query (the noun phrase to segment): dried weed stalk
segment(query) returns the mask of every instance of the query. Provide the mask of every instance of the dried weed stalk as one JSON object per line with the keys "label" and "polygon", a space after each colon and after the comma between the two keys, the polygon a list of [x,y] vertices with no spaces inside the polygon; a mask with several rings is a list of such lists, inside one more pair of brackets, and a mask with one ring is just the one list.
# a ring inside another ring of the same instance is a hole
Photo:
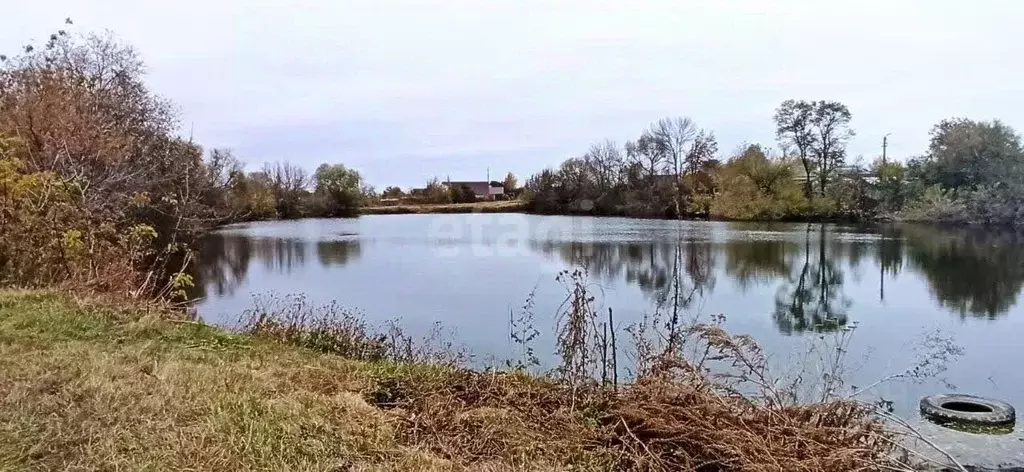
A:
{"label": "dried weed stalk", "polygon": [[560,306],[556,320],[557,330],[557,354],[561,359],[562,363],[558,370],[561,378],[574,388],[596,377],[599,339],[594,295],[591,292],[587,280],[587,271],[580,269],[562,271],[555,279],[566,288],[567,296]]}
{"label": "dried weed stalk", "polygon": [[509,332],[510,340],[519,347],[519,358],[514,360],[510,359],[506,361],[506,366],[511,369],[520,370],[525,370],[535,367],[540,366],[541,362],[534,349],[533,343],[540,335],[540,331],[535,327],[534,307],[537,287],[535,286],[528,295],[518,314],[514,314],[510,307],[509,312]]}

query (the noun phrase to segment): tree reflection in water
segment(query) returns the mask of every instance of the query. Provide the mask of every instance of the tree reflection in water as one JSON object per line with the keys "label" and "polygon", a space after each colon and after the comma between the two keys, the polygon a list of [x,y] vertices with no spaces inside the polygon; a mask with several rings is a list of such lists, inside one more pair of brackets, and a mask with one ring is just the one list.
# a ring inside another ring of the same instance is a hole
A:
{"label": "tree reflection in water", "polygon": [[204,298],[209,295],[211,291],[218,296],[230,295],[245,280],[248,270],[253,251],[251,238],[243,236],[236,236],[213,233],[204,237],[200,243],[194,259],[192,273],[194,280],[194,286],[190,291],[189,295],[191,299]]}
{"label": "tree reflection in water", "polygon": [[346,239],[348,240],[320,241],[316,244],[318,260],[322,266],[329,267],[340,267],[356,260],[361,256],[361,247],[358,240],[354,239]]}
{"label": "tree reflection in water", "polygon": [[[939,305],[965,316],[996,317],[1007,312],[1016,302],[1024,285],[1024,238],[1020,234],[977,230],[943,230],[934,227],[892,226],[862,229],[839,228],[831,225],[806,225],[800,233],[800,244],[792,240],[792,225],[768,237],[734,238],[716,244],[702,234],[682,233],[676,241],[663,239],[650,242],[534,242],[534,248],[550,256],[555,255],[570,264],[587,267],[593,277],[611,285],[624,281],[637,286],[650,300],[670,312],[687,307],[711,294],[715,286],[716,268],[733,279],[742,291],[761,285],[777,285],[772,315],[779,331],[786,334],[839,329],[845,325],[854,302],[843,290],[850,270],[858,280],[874,271],[869,280],[876,280],[878,297],[884,302],[887,296],[885,284],[907,269],[921,274]],[[725,253],[722,268],[715,267],[717,253]],[[866,260],[871,268],[865,272]]]}
{"label": "tree reflection in water", "polygon": [[710,240],[685,239],[676,241],[638,242],[574,242],[554,241],[532,242],[532,248],[548,256],[556,256],[566,263],[586,268],[591,277],[608,284],[614,284],[622,280],[639,287],[650,300],[663,305],[678,300],[680,304],[687,304],[693,300],[710,294],[715,284],[715,255]]}
{"label": "tree reflection in water", "polygon": [[904,267],[904,239],[902,233],[898,228],[892,227],[885,227],[881,229],[881,238],[877,243],[876,248],[876,257],[879,273],[879,299],[884,302],[885,298],[885,282],[887,278],[895,278]]}
{"label": "tree reflection in water", "polygon": [[[856,300],[846,295],[846,284],[878,283],[875,292],[880,300],[904,295],[888,291],[886,285],[907,271],[926,286],[939,307],[966,317],[996,318],[1008,312],[1018,300],[1024,283],[1024,236],[1020,233],[898,225],[857,229],[828,225],[759,225],[737,224],[722,232],[722,225],[687,222],[653,234],[653,240],[531,241],[531,248],[575,266],[586,267],[593,281],[613,287],[623,283],[637,286],[651,303],[671,314],[686,309],[699,314],[703,301],[713,295],[719,273],[735,281],[740,293],[751,292],[752,300],[767,294],[767,306],[754,306],[751,310],[770,313],[778,330],[788,334],[843,327]],[[334,269],[350,263],[362,256],[358,238],[323,241],[253,236],[235,233],[213,233],[204,239],[195,257],[193,297],[229,296],[252,275],[254,264],[265,272],[305,277],[300,268],[310,262]],[[739,296],[739,292],[717,294],[726,297]]]}
{"label": "tree reflection in water", "polygon": [[[233,234],[213,233],[202,238],[192,270],[195,284],[190,294],[191,298],[204,298],[212,293],[218,296],[230,295],[245,281],[254,258],[270,273],[291,274],[306,264],[310,243],[296,238],[279,238],[255,237]],[[361,251],[359,241],[354,239],[321,241],[315,244],[318,262],[324,267],[339,267],[357,259]]]}
{"label": "tree reflection in water", "polygon": [[963,229],[952,231],[939,231],[932,227],[908,226],[903,229],[906,240],[908,258],[912,267],[923,274],[929,285],[930,291],[940,305],[956,312],[963,317],[974,316],[993,319],[1006,312],[1016,303],[1024,283],[1024,239],[1020,233],[1009,231],[1000,232],[978,229]]}
{"label": "tree reflection in water", "polygon": [[608,284],[613,284],[622,279],[631,284],[635,284],[648,296],[655,298],[670,285],[673,263],[676,253],[676,245],[668,242],[585,242],[544,241],[530,243],[534,249],[548,256],[556,256],[566,263],[586,268],[591,277]]}
{"label": "tree reflection in water", "polygon": [[[849,248],[839,245],[829,246],[825,226],[821,225],[813,233],[811,225],[804,231],[804,246],[785,239],[737,240],[715,245],[709,236],[688,234],[675,241],[658,241],[646,243],[581,242],[544,242],[534,246],[548,255],[556,254],[565,262],[584,267],[592,274],[609,283],[615,283],[620,276],[630,283],[634,283],[655,303],[673,316],[669,323],[678,323],[675,314],[712,294],[715,286],[717,252],[725,252],[724,272],[735,280],[744,290],[753,284],[782,282],[777,294],[773,314],[779,330],[787,334],[813,330],[837,329],[846,323],[846,313],[852,302],[842,291],[844,280],[843,272],[835,260],[849,255]],[[853,251],[865,252],[865,246]]]}
{"label": "tree reflection in water", "polygon": [[[812,238],[812,226],[808,225],[806,229],[802,264],[796,264],[795,270],[791,270],[777,292],[775,306],[774,316],[777,327],[784,334],[798,333],[810,330],[819,331],[829,331],[837,329],[845,325],[847,321],[847,312],[853,301],[841,293],[844,280],[843,272],[829,255],[826,242],[827,232],[825,225],[819,225],[816,236]],[[812,239],[817,240],[816,251],[812,250]],[[815,251],[817,257],[811,257]]]}
{"label": "tree reflection in water", "polygon": [[789,275],[792,269],[794,255],[800,251],[800,246],[789,240],[756,239],[754,240],[732,240],[725,243],[724,250],[726,254],[724,270],[739,286],[744,291],[755,285],[770,284]]}

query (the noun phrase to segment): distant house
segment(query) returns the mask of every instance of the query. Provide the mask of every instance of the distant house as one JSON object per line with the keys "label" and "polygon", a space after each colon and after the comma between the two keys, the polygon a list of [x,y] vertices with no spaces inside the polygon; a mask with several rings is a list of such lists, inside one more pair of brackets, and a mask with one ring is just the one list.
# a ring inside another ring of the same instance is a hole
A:
{"label": "distant house", "polygon": [[447,184],[450,188],[459,188],[464,186],[470,188],[473,192],[478,200],[492,200],[499,196],[504,195],[504,190],[503,186],[497,185],[492,185],[492,183],[485,181],[448,181]]}
{"label": "distant house", "polygon": [[[854,166],[845,165],[834,170],[836,176],[842,179],[863,179],[869,183],[873,183],[877,181],[877,175],[870,170]],[[791,166],[793,170],[794,180],[802,183],[810,179],[815,182],[819,179],[819,174],[816,169],[811,169],[810,176],[799,161],[794,161]]]}

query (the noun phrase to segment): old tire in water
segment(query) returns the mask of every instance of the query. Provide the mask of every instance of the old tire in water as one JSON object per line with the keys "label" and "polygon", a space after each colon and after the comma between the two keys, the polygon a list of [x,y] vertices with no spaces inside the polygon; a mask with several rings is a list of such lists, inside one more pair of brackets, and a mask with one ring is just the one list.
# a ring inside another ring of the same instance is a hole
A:
{"label": "old tire in water", "polygon": [[923,398],[920,403],[920,412],[926,417],[941,422],[952,422],[967,423],[979,425],[1003,425],[1015,422],[1015,411],[1012,406],[1004,402],[970,395],[947,394],[930,396]]}

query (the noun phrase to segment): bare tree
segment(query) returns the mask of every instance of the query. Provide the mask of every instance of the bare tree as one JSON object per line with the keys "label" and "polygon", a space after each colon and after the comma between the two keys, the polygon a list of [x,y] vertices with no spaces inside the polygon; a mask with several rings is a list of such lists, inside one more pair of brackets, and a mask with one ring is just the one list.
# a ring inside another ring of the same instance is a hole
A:
{"label": "bare tree", "polygon": [[698,173],[707,166],[709,162],[713,160],[718,150],[718,144],[713,132],[708,132],[704,130],[700,130],[692,141],[684,159],[685,167],[684,169],[686,174],[693,175]]}
{"label": "bare tree", "polygon": [[277,203],[279,216],[283,218],[294,218],[300,216],[300,203],[303,193],[307,191],[310,181],[308,173],[300,167],[287,163],[278,162],[273,164],[268,163],[264,164],[264,172],[269,178]]}
{"label": "bare tree", "polygon": [[682,180],[686,157],[691,145],[699,133],[693,121],[687,117],[677,117],[675,118],[664,118],[652,124],[648,132],[653,136],[666,159],[673,173],[675,190],[675,213],[678,218],[681,214]]}
{"label": "bare tree", "polygon": [[809,198],[812,192],[812,173],[814,166],[811,154],[818,138],[814,128],[815,103],[802,100],[798,101],[790,99],[783,102],[776,110],[774,117],[776,124],[776,137],[784,149],[795,149],[805,172],[804,195]]}
{"label": "bare tree", "polygon": [[818,177],[821,195],[825,194],[827,182],[844,162],[847,142],[855,133],[849,126],[852,116],[847,107],[842,103],[833,101],[812,102],[814,106],[811,124],[816,136],[810,147],[818,169]]}
{"label": "bare tree", "polygon": [[664,170],[667,159],[663,149],[658,144],[656,138],[646,131],[636,141],[628,142],[625,146],[627,157],[630,161],[639,165],[643,169],[649,184],[653,182],[660,171]]}
{"label": "bare tree", "polygon": [[584,157],[584,158],[592,168],[599,187],[602,191],[606,191],[618,183],[623,162],[623,158],[622,153],[618,145],[613,140],[606,140],[593,145]]}
{"label": "bare tree", "polygon": [[220,188],[226,188],[230,186],[232,178],[243,171],[244,167],[241,161],[234,156],[233,152],[229,149],[212,149],[206,161],[206,169],[210,186]]}
{"label": "bare tree", "polygon": [[234,217],[229,200],[230,189],[234,187],[240,179],[244,179],[244,166],[240,160],[234,156],[230,149],[213,149],[208,155],[202,168],[205,172],[205,179],[198,184],[202,203],[213,209],[225,209],[225,214],[219,215],[222,219]]}

